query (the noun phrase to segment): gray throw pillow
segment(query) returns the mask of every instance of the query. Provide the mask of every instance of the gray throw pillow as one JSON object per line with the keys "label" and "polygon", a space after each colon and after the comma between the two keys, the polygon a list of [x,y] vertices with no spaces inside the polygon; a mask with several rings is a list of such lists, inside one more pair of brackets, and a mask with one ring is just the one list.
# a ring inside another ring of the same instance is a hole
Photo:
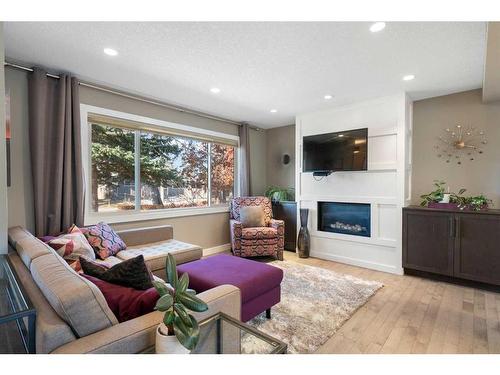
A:
{"label": "gray throw pillow", "polygon": [[240,208],[240,221],[244,227],[265,227],[265,217],[263,208],[259,206],[246,206]]}

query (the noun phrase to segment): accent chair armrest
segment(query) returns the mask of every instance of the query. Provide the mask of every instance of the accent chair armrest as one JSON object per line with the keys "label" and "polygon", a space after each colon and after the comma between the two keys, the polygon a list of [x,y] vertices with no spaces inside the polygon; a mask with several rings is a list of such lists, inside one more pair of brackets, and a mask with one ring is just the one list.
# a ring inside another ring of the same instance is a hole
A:
{"label": "accent chair armrest", "polygon": [[[113,326],[63,345],[52,352],[56,354],[79,354],[83,353],[106,354],[114,354],[123,353],[128,354],[141,353],[155,346],[156,327],[162,322],[164,313],[157,311],[148,314]],[[202,320],[221,311],[240,320],[241,308],[241,293],[237,287],[230,285],[222,285],[199,294],[198,297],[208,304],[209,309],[202,313],[192,313],[198,321]],[[233,345],[226,350],[233,352],[239,351],[239,340],[235,340],[235,333],[228,330],[224,334],[224,342]],[[195,351],[210,352],[212,346],[205,340],[199,344]]]}
{"label": "accent chair armrest", "polygon": [[239,256],[240,256],[241,248],[241,242],[243,226],[242,223],[236,220],[232,219],[230,219],[230,230],[231,248],[234,255]]}
{"label": "accent chair armrest", "polygon": [[279,260],[283,260],[284,241],[285,225],[283,220],[281,220],[271,219],[269,225],[271,227],[276,229],[277,230],[278,240],[277,257]]}
{"label": "accent chair armrest", "polygon": [[236,238],[241,238],[242,234],[243,224],[237,220],[231,219],[230,222],[230,229],[232,236],[234,236]]}
{"label": "accent chair armrest", "polygon": [[269,226],[278,230],[279,233],[281,229],[282,228],[283,233],[281,234],[284,234],[284,222],[283,220],[271,219],[269,223]]}

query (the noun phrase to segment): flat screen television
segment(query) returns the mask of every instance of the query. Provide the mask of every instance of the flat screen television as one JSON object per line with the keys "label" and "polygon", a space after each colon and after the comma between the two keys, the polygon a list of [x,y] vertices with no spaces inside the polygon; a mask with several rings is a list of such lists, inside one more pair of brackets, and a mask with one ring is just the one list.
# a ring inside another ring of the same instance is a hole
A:
{"label": "flat screen television", "polygon": [[339,171],[360,171],[367,170],[368,128],[323,134],[303,137],[303,172],[323,172],[325,173]]}

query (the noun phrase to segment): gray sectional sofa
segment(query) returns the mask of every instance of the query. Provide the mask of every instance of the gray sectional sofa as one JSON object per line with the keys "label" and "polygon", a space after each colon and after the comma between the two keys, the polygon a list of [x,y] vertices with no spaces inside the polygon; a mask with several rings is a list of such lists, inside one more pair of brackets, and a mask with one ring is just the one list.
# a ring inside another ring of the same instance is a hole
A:
{"label": "gray sectional sofa", "polygon": [[[156,311],[125,322],[120,323],[109,308],[100,290],[88,280],[80,276],[51,248],[21,227],[9,228],[9,257],[21,283],[37,311],[36,326],[36,353],[139,353],[151,351],[154,346],[156,327],[162,322],[163,314]],[[202,255],[201,248],[174,240],[172,226],[162,226],[149,228],[128,230],[118,233],[127,245],[127,249],[106,262],[113,264],[142,253],[147,263],[155,275],[164,278],[166,253],[172,253],[179,264],[199,259]],[[210,306],[207,312],[193,314],[200,320],[221,311],[239,320],[241,302],[240,289],[230,285],[222,285],[197,295]],[[198,345],[197,352],[212,351],[210,340],[205,340],[205,344]],[[239,340],[226,340],[233,346],[226,351],[239,352]]]}

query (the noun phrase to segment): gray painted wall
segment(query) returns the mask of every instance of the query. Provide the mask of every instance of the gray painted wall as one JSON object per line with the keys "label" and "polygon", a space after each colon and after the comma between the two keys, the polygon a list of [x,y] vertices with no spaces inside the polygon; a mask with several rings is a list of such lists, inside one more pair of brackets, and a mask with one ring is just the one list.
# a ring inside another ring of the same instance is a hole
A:
{"label": "gray painted wall", "polygon": [[[465,92],[418,101],[414,102],[413,113],[413,162],[412,185],[412,203],[417,205],[420,201],[419,196],[432,190],[433,179],[445,180],[449,185],[451,190],[456,192],[461,188],[466,188],[470,194],[478,194],[483,193],[493,200],[496,208],[500,208],[500,102],[488,104],[483,104],[481,90],[472,90]],[[471,125],[485,131],[489,143],[485,148],[484,154],[476,157],[474,161],[465,160],[461,166],[454,163],[447,164],[444,160],[437,157],[437,153],[434,147],[438,144],[437,137],[448,127],[453,127],[457,124]]]}
{"label": "gray painted wall", "polygon": [[[295,125],[290,125],[288,126],[280,127],[267,130],[267,184],[269,185],[292,188],[295,188],[295,164],[296,160],[295,155]],[[284,153],[290,155],[291,159],[288,165],[283,165],[283,157]]]}

